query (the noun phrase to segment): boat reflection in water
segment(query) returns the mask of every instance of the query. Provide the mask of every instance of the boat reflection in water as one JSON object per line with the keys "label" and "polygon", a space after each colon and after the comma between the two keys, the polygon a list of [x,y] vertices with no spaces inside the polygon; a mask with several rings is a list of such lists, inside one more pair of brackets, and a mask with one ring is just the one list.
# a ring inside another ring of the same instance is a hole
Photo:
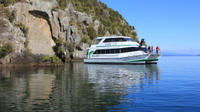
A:
{"label": "boat reflection in water", "polygon": [[88,78],[90,83],[94,83],[97,89],[97,90],[102,91],[110,90],[110,89],[114,91],[119,90],[123,90],[127,88],[134,87],[141,85],[141,86],[145,84],[146,83],[153,83],[155,77],[155,80],[159,80],[159,72],[158,65],[112,65],[88,64],[86,66],[88,70]]}
{"label": "boat reflection in water", "polygon": [[124,97],[134,93],[140,93],[140,91],[145,85],[157,83],[159,79],[159,69],[157,65],[97,65],[93,64],[73,63],[67,63],[65,67],[54,67],[30,68],[0,69],[0,111],[4,112],[5,111],[67,111],[71,112],[75,111],[92,112],[99,112],[113,110],[115,106],[119,105],[123,102],[130,101],[134,102],[134,100]]}

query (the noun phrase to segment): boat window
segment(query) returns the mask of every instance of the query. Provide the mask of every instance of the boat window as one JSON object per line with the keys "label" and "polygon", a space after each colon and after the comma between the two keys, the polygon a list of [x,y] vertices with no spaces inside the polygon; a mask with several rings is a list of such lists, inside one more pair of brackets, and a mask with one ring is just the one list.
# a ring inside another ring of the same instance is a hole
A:
{"label": "boat window", "polygon": [[129,41],[133,42],[135,41],[131,38],[124,38],[125,41]]}
{"label": "boat window", "polygon": [[109,49],[107,51],[106,49],[106,54],[110,54],[111,53]]}
{"label": "boat window", "polygon": [[121,42],[125,41],[124,38],[116,38],[115,42]]}
{"label": "boat window", "polygon": [[116,49],[115,48],[114,53],[120,53],[120,49]]}
{"label": "boat window", "polygon": [[130,47],[128,48],[113,49],[106,49],[100,50],[96,50],[94,54],[112,54],[123,53],[135,51],[145,51],[145,49],[144,48],[136,47]]}
{"label": "boat window", "polygon": [[109,39],[105,39],[104,42],[112,42],[114,40],[111,38],[107,38]]}
{"label": "boat window", "polygon": [[106,54],[106,51],[104,50],[100,51],[103,53],[101,54]]}
{"label": "boat window", "polygon": [[108,38],[104,40],[104,43],[109,42],[123,42],[130,41],[134,42],[134,40],[130,38]]}
{"label": "boat window", "polygon": [[96,39],[91,43],[94,45],[100,44],[98,43],[103,39]]}

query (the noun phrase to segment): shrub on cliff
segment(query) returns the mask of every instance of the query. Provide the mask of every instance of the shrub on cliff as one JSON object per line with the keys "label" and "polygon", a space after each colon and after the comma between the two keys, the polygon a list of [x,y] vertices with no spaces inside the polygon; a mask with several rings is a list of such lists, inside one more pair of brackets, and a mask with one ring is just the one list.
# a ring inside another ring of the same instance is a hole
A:
{"label": "shrub on cliff", "polygon": [[73,59],[73,55],[75,46],[72,42],[68,41],[66,41],[65,46],[68,50],[69,52],[70,58]]}
{"label": "shrub on cliff", "polygon": [[11,45],[7,43],[3,43],[2,47],[1,45],[0,48],[0,58],[4,57],[4,56],[8,55],[8,54],[13,52],[13,49]]}
{"label": "shrub on cliff", "polygon": [[27,37],[28,29],[24,24],[20,23],[16,23],[15,26],[19,27],[22,32],[23,32],[25,37]]}
{"label": "shrub on cliff", "polygon": [[59,7],[64,10],[66,8],[67,4],[69,1],[70,0],[57,0]]}
{"label": "shrub on cliff", "polygon": [[0,3],[1,4],[2,4],[6,7],[11,4],[13,4],[17,2],[23,1],[25,0],[1,0]]}
{"label": "shrub on cliff", "polygon": [[105,29],[102,24],[101,26],[100,24],[98,31],[98,36],[104,36],[105,34]]}
{"label": "shrub on cliff", "polygon": [[14,18],[15,20],[16,13],[14,9],[11,13],[10,11],[10,14],[8,16],[9,21],[12,22],[13,22]]}
{"label": "shrub on cliff", "polygon": [[95,31],[93,27],[88,27],[87,29],[88,35],[90,38],[92,40],[97,37],[96,31]]}
{"label": "shrub on cliff", "polygon": [[13,9],[13,11],[9,11],[8,8],[4,7],[1,3],[0,6],[0,14],[1,16],[7,18],[10,22],[14,22],[13,21],[15,18],[16,13]]}
{"label": "shrub on cliff", "polygon": [[68,41],[66,41],[65,46],[68,48],[69,52],[74,52],[74,48],[75,48],[74,44]]}
{"label": "shrub on cliff", "polygon": [[59,57],[59,58],[63,60],[61,61],[65,61],[64,58],[65,58],[64,54],[63,45],[63,39],[61,38],[54,38],[54,40],[56,44],[57,45],[53,47],[53,49],[57,57]]}
{"label": "shrub on cliff", "polygon": [[83,37],[84,38],[81,38],[80,42],[82,43],[86,43],[91,44],[92,42],[92,41],[89,37],[89,36],[85,34]]}
{"label": "shrub on cliff", "polygon": [[1,19],[0,20],[0,27],[5,27],[5,26],[7,22],[5,20]]}
{"label": "shrub on cliff", "polygon": [[53,63],[60,62],[61,61],[59,57],[55,56],[42,56],[41,60],[44,62],[49,62]]}

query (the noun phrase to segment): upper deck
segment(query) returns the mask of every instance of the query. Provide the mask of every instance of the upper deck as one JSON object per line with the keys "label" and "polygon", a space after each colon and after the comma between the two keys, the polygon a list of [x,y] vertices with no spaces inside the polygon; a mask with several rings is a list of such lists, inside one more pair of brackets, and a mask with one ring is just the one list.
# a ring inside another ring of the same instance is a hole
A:
{"label": "upper deck", "polygon": [[116,48],[131,47],[138,47],[139,45],[138,43],[134,41],[131,37],[119,36],[108,36],[106,37],[97,37],[93,42],[91,48],[96,48],[100,49],[109,48]]}
{"label": "upper deck", "polygon": [[[131,37],[121,36],[106,36],[102,37],[98,37],[95,39],[105,39],[103,40],[108,39],[112,39],[123,38],[127,38],[132,39]],[[133,41],[134,41],[135,40],[133,40]]]}

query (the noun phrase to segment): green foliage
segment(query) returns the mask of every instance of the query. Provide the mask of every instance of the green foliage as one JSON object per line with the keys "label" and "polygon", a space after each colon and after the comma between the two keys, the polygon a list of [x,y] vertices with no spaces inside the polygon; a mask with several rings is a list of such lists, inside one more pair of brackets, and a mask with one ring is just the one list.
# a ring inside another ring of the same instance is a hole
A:
{"label": "green foliage", "polygon": [[96,31],[95,31],[93,27],[88,27],[87,29],[88,35],[90,38],[92,40],[97,37]]}
{"label": "green foliage", "polygon": [[72,42],[66,41],[66,45],[69,51],[69,52],[73,53],[74,52],[74,48],[75,48],[74,44],[70,43]]}
{"label": "green foliage", "polygon": [[77,26],[77,25],[76,21],[71,20],[70,19],[69,24],[73,26]]}
{"label": "green foliage", "polygon": [[51,57],[51,61],[54,63],[60,61],[60,58],[56,56],[52,56],[54,57]]}
{"label": "green foliage", "polygon": [[24,43],[24,47],[26,48],[26,52],[24,52],[28,55],[26,56],[30,56],[31,58],[32,54],[31,50],[32,49],[28,48],[29,40],[27,38],[26,41]]}
{"label": "green foliage", "polygon": [[27,38],[24,44],[25,48],[27,48],[29,43],[29,40],[28,42]]}
{"label": "green foliage", "polygon": [[7,22],[4,20],[0,18],[0,27],[5,27],[5,26]]}
{"label": "green foliage", "polygon": [[1,0],[0,3],[1,4],[2,4],[6,7],[17,2],[24,1],[22,0]]}
{"label": "green foliage", "polygon": [[[100,21],[100,26],[98,32],[98,36],[104,36],[106,31],[108,31],[111,33],[109,34],[116,35],[123,34],[124,36],[128,36],[127,35],[137,40],[137,34],[132,32],[134,29],[134,27],[129,26],[127,22],[125,20],[118,12],[113,10],[114,9],[109,8],[104,4],[95,0],[83,0],[85,1],[79,0],[71,0],[72,3],[78,11],[87,13],[88,14],[92,15],[94,20],[97,19]],[[97,36],[95,34],[93,31],[95,30],[91,30],[91,27],[88,32],[89,37],[92,39]]]}
{"label": "green foliage", "polygon": [[63,39],[59,37],[60,38],[55,38],[54,40],[56,44],[56,45],[61,46],[63,41]]}
{"label": "green foliage", "polygon": [[18,27],[19,27],[22,32],[23,32],[25,37],[27,37],[28,32],[28,28],[26,27],[25,26],[25,25],[21,23],[18,23],[14,25]]}
{"label": "green foliage", "polygon": [[56,43],[56,46],[53,47],[55,53],[57,57],[58,57],[64,61],[65,56],[64,55],[63,45],[62,42],[63,44],[63,39],[61,38],[54,38],[54,42]]}
{"label": "green foliage", "polygon": [[32,55],[31,49],[27,48],[26,49],[26,53],[29,54],[27,55],[31,57]]}
{"label": "green foliage", "polygon": [[54,63],[62,61],[60,59],[60,58],[54,55],[55,56],[42,56],[41,60],[44,62],[49,62]]}
{"label": "green foliage", "polygon": [[100,9],[98,7],[97,0],[83,0],[85,1],[81,0],[71,0],[72,4],[75,6],[78,11],[85,12],[88,14],[89,14],[95,15],[95,11],[96,13],[95,9]]}
{"label": "green foliage", "polygon": [[8,54],[13,52],[13,49],[11,45],[7,43],[4,43],[0,48],[0,58],[4,57],[4,56],[8,55]]}
{"label": "green foliage", "polygon": [[111,20],[109,20],[111,19],[107,17],[103,18],[105,17],[100,17],[100,20],[102,24],[106,27],[110,27],[112,24]]}
{"label": "green foliage", "polygon": [[15,20],[16,14],[15,10],[14,9],[8,16],[10,22],[13,22],[14,18]]}
{"label": "green foliage", "polygon": [[0,4],[0,14],[1,16],[6,18],[9,19],[10,23],[11,21],[12,23],[15,18],[16,13],[14,9],[11,13],[8,9],[9,8],[7,8]]}
{"label": "green foliage", "polygon": [[59,7],[64,10],[66,8],[68,0],[57,0],[58,2]]}
{"label": "green foliage", "polygon": [[92,41],[89,37],[88,35],[84,35],[83,38],[82,37],[80,42],[82,43],[86,43],[91,44],[92,42]]}
{"label": "green foliage", "polygon": [[69,41],[65,41],[67,42],[65,44],[66,48],[68,48],[69,54],[71,59],[73,59],[73,54],[75,47],[75,45]]}
{"label": "green foliage", "polygon": [[98,31],[98,36],[104,36],[105,34],[105,29],[102,24],[101,26],[100,24]]}
{"label": "green foliage", "polygon": [[51,59],[51,57],[49,56],[42,56],[41,60],[45,62],[52,60]]}
{"label": "green foliage", "polygon": [[55,11],[60,8],[56,5],[50,10],[53,11]]}

